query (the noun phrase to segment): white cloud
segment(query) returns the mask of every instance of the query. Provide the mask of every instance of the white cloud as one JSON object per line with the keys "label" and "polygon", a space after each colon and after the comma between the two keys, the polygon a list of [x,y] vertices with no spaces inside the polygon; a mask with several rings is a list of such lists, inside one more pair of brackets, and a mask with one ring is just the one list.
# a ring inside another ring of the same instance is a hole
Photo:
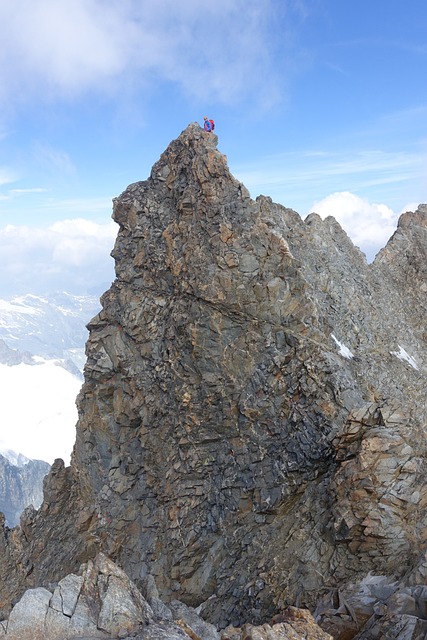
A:
{"label": "white cloud", "polygon": [[44,188],[34,187],[36,188],[21,188],[11,189],[10,191],[10,195],[18,195],[27,194],[40,193],[44,193],[48,190]]}
{"label": "white cloud", "polygon": [[[349,147],[343,151],[308,150],[304,152],[287,152],[258,160],[255,167],[253,162],[244,165],[234,173],[249,189],[252,194],[267,193],[274,200],[294,209],[305,215],[314,211],[324,218],[330,215],[336,218],[355,244],[360,247],[370,261],[384,245],[395,231],[399,214],[403,210],[415,210],[420,202],[408,204],[404,209],[401,204],[408,198],[422,192],[419,185],[425,174],[427,158],[424,150],[411,152],[396,150],[381,150],[353,149]],[[365,197],[358,196],[353,192],[364,193]]]}
{"label": "white cloud", "polygon": [[81,381],[63,368],[50,361],[33,366],[22,364],[14,366],[0,365],[0,381],[2,388],[2,424],[8,428],[0,430],[0,449],[11,449],[32,459],[41,459],[53,464],[55,458],[62,457],[67,465],[75,439],[75,425],[77,421],[77,410],[75,404],[75,399],[81,387]]}
{"label": "white cloud", "polygon": [[411,203],[407,203],[401,210],[401,213],[404,213],[409,211],[412,212],[416,211],[416,210],[421,203],[419,202],[409,202]]}
{"label": "white cloud", "polygon": [[57,222],[46,228],[8,225],[0,230],[0,252],[3,257],[1,295],[14,294],[28,292],[41,293],[54,291],[59,289],[79,293],[107,284],[114,278],[113,261],[109,256],[113,246],[118,227],[113,221],[105,224],[99,224],[81,218]]}
{"label": "white cloud", "polygon": [[55,237],[55,241],[52,245],[52,259],[53,263],[58,265],[76,267],[89,266],[95,261],[102,260],[104,256],[108,255],[111,250],[113,241],[117,233],[118,228],[116,224],[112,222],[108,224],[102,225],[83,219],[75,219],[73,220],[66,220],[54,223],[50,228]]}
{"label": "white cloud", "polygon": [[387,206],[383,204],[370,203],[369,201],[349,192],[336,192],[313,204],[312,210],[320,215],[323,219],[332,215],[340,224],[355,244],[365,252],[368,258],[372,258],[387,242],[396,229],[398,215]]}
{"label": "white cloud", "polygon": [[0,167],[0,186],[14,182],[16,178],[12,170],[7,168]]}
{"label": "white cloud", "polygon": [[176,82],[195,95],[209,95],[225,101],[233,100],[255,87],[273,91],[275,71],[269,57],[268,49],[272,40],[271,31],[276,10],[285,11],[273,0],[220,0],[202,5],[194,0],[171,1],[167,0],[72,0],[14,0],[14,3],[0,2],[0,85],[3,89],[0,99],[26,99],[35,94],[40,97],[73,96],[93,88],[115,93],[123,83],[143,84],[160,78]]}

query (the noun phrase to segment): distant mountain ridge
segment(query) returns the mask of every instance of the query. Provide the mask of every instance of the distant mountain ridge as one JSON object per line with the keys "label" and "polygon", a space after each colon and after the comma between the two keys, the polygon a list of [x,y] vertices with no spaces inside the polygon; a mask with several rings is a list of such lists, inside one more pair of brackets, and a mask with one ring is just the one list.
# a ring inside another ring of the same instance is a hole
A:
{"label": "distant mountain ridge", "polygon": [[28,351],[22,352],[17,349],[13,349],[8,346],[3,339],[0,339],[0,363],[5,364],[9,366],[14,366],[22,363],[29,364],[34,364],[34,358]]}
{"label": "distant mountain ridge", "polygon": [[5,516],[6,526],[13,527],[19,523],[20,516],[24,509],[31,505],[37,509],[43,501],[43,480],[50,469],[50,465],[44,461],[36,460],[31,460],[21,454],[8,450],[0,453],[0,510]]}
{"label": "distant mountain ridge", "polygon": [[[58,358],[72,361],[81,371],[84,363],[84,346],[87,336],[86,323],[99,311],[100,305],[98,297],[94,296],[77,296],[61,292],[42,296],[37,296],[30,294],[0,299],[0,337],[9,348],[25,353],[50,359]],[[4,355],[4,349],[0,353]]]}

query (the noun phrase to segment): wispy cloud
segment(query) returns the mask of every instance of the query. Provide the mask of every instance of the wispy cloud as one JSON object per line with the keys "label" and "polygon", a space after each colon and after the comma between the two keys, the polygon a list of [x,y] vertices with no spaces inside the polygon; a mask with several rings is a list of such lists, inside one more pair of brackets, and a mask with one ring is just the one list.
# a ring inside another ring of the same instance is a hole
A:
{"label": "wispy cloud", "polygon": [[20,188],[12,189],[9,191],[10,195],[22,195],[38,193],[43,193],[47,192],[47,189],[43,188],[35,187],[33,188]]}
{"label": "wispy cloud", "polygon": [[39,211],[49,212],[59,217],[66,215],[69,216],[75,216],[103,214],[105,216],[106,212],[110,212],[112,208],[112,199],[108,197],[90,198],[74,198],[62,199],[53,197],[47,199],[40,204]]}
{"label": "wispy cloud", "polygon": [[[427,154],[423,152],[386,151],[378,150],[360,150],[329,152],[312,150],[305,152],[293,152],[257,159],[256,164],[248,164],[235,168],[233,172],[249,189],[254,196],[264,192],[279,202],[297,209],[301,214],[309,213],[312,208],[312,203],[333,192],[348,191],[359,193],[369,193],[381,187],[385,197],[387,189],[387,195],[396,201],[396,196],[390,192],[422,180],[426,173],[427,161]],[[405,194],[403,200],[409,199]]]}
{"label": "wispy cloud", "polygon": [[35,95],[41,98],[74,96],[89,90],[118,91],[131,80],[140,86],[149,82],[155,84],[157,79],[169,80],[180,85],[194,95],[215,97],[225,102],[239,99],[249,90],[274,90],[275,74],[269,51],[278,3],[273,0],[220,0],[202,5],[194,0],[175,2],[171,0],[111,0],[107,3],[102,0],[74,0],[71,4],[66,0],[15,0],[14,3],[0,3],[0,37],[2,44],[0,55],[0,100],[26,100]]}
{"label": "wispy cloud", "polygon": [[72,175],[76,173],[76,169],[68,153],[62,150],[53,148],[52,146],[46,143],[38,142],[34,144],[33,153],[36,163],[46,170],[58,172],[64,175]]}
{"label": "wispy cloud", "polygon": [[373,175],[378,183],[393,181],[399,181],[423,174],[427,158],[427,154],[420,153],[390,152],[378,150],[363,150],[346,152],[316,151],[311,150],[304,152],[290,152],[256,160],[256,169],[251,164],[243,165],[237,168],[238,176],[248,185],[255,182],[270,185],[292,183],[306,189],[308,182],[318,188],[325,183],[330,184],[331,177],[348,180],[356,180],[359,186],[372,183]]}
{"label": "wispy cloud", "polygon": [[12,183],[16,180],[16,176],[13,171],[13,170],[6,168],[0,167],[0,187],[4,185]]}

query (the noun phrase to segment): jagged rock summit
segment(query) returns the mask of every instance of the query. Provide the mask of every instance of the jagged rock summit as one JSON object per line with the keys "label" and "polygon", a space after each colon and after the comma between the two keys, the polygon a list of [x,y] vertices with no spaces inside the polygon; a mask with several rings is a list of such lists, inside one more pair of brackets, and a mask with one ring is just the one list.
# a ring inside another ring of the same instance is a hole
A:
{"label": "jagged rock summit", "polygon": [[[425,575],[426,528],[425,463],[426,400],[426,298],[427,206],[402,216],[396,233],[371,266],[334,219],[311,214],[304,222],[298,214],[262,196],[252,201],[245,187],[230,174],[225,157],[216,149],[218,138],[192,123],[164,152],[146,181],[132,184],[114,202],[114,218],[120,227],[115,247],[116,280],[102,298],[102,311],[90,322],[85,381],[78,399],[79,419],[71,468],[55,463],[45,485],[45,499],[40,511],[23,513],[20,529],[4,533],[0,561],[10,577],[2,589],[3,607],[8,608],[11,595],[62,576],[102,551],[115,560],[142,591],[153,577],[162,598],[200,607],[201,614],[218,627],[260,624],[296,601],[314,610],[326,631],[357,634],[372,614],[387,619],[388,610],[377,606],[398,589],[415,589]],[[409,608],[394,606],[392,615],[411,615],[418,625],[420,607]],[[384,577],[368,589],[370,575]],[[347,607],[337,594],[346,593]]]}

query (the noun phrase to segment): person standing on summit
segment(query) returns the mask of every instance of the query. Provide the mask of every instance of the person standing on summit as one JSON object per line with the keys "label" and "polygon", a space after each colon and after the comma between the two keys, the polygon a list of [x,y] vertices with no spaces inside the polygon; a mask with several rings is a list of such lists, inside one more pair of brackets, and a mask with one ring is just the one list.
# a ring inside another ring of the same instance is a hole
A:
{"label": "person standing on summit", "polygon": [[207,118],[207,116],[204,116],[204,127],[203,127],[206,132],[213,132],[214,128],[214,121]]}

